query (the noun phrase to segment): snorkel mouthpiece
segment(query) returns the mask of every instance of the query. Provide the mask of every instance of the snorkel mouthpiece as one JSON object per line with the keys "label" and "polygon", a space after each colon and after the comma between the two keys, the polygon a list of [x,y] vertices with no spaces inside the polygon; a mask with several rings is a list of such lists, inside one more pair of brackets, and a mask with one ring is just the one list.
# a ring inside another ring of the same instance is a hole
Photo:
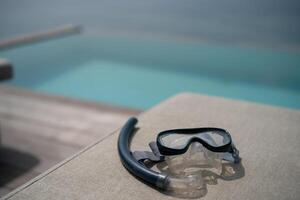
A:
{"label": "snorkel mouthpiece", "polygon": [[168,176],[167,179],[166,191],[174,196],[190,198],[200,197],[205,195],[207,191],[203,180],[200,174],[197,175],[179,176]]}

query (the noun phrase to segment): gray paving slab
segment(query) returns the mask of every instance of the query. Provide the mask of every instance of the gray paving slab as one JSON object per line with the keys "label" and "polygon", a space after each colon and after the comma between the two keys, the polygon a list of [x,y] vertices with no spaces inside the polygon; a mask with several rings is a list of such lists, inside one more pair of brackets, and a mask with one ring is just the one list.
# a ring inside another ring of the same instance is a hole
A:
{"label": "gray paving slab", "polygon": [[[181,127],[191,127],[212,126],[223,127],[230,131],[243,159],[244,176],[230,181],[219,179],[216,184],[207,186],[208,192],[202,199],[221,199],[225,200],[240,199],[300,199],[300,193],[300,111],[226,99],[186,93],[169,99],[139,116],[139,129],[132,142],[132,150],[139,150],[148,149],[148,142],[155,139],[156,133],[162,130]],[[164,194],[144,184],[135,178],[124,169],[119,159],[117,148],[118,131],[95,144],[40,176],[29,183],[9,194],[5,199],[29,199],[33,200],[54,199],[122,199],[130,200],[141,199],[147,200],[160,199],[173,199],[174,197]]]}

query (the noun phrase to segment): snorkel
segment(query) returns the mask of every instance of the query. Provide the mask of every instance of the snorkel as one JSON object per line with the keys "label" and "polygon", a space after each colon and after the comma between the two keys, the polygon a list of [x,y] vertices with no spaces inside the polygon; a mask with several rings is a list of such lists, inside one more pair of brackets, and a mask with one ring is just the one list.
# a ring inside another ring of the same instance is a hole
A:
{"label": "snorkel", "polygon": [[173,192],[177,193],[178,192],[186,192],[190,194],[202,192],[201,189],[203,185],[202,180],[197,177],[193,176],[181,177],[170,176],[165,174],[154,171],[146,167],[142,162],[138,162],[134,157],[132,153],[129,148],[129,145],[134,132],[135,125],[137,124],[138,120],[132,117],[126,123],[121,130],[118,141],[118,150],[122,163],[127,170],[137,177],[148,183],[148,184],[164,191]]}
{"label": "snorkel", "polygon": [[168,176],[164,174],[156,172],[148,168],[141,163],[136,160],[133,156],[129,149],[129,145],[134,131],[135,125],[136,125],[138,121],[137,119],[132,117],[126,123],[121,130],[120,133],[118,141],[118,151],[122,162],[126,169],[139,178],[153,186],[164,190],[167,189],[168,181]]}
{"label": "snorkel", "polygon": [[[204,160],[214,164],[211,165],[216,167],[214,160],[216,157],[219,161],[219,165],[223,160],[232,160],[233,163],[238,163],[240,159],[238,155],[238,151],[233,144],[229,133],[223,129],[213,128],[183,129],[175,129],[161,132],[158,136],[156,142],[151,142],[149,145],[153,152],[148,152],[144,151],[140,152],[130,152],[130,143],[134,133],[135,127],[138,121],[136,118],[132,117],[126,123],[121,130],[118,140],[118,150],[121,161],[125,168],[135,176],[154,187],[166,192],[169,193],[184,197],[191,197],[191,198],[203,196],[206,194],[206,186],[201,173],[176,173],[175,171],[179,169],[176,158],[183,158],[187,155],[188,158],[192,158],[191,155],[198,158],[200,157],[198,153],[203,153],[205,156]],[[170,168],[169,172],[165,173],[155,171],[147,167],[144,161],[147,160],[157,163],[166,161]],[[183,159],[184,166],[188,166],[188,164],[194,164],[191,159],[188,163]],[[220,144],[215,143],[212,137],[218,137]],[[218,156],[223,155],[229,155],[229,159]],[[177,141],[184,141],[178,146]],[[172,170],[172,165],[175,166],[175,170]],[[172,137],[176,135],[176,139]],[[196,158],[195,163],[198,162]]]}

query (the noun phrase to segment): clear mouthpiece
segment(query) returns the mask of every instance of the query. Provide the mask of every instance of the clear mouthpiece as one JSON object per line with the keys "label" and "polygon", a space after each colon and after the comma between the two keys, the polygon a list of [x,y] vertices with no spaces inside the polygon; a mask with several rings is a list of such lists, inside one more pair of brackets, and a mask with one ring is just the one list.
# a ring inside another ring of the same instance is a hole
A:
{"label": "clear mouthpiece", "polygon": [[203,181],[201,175],[189,175],[184,177],[178,176],[168,177],[168,182],[166,190],[174,196],[188,198],[196,198],[204,196],[207,192],[207,190],[206,186]]}
{"label": "clear mouthpiece", "polygon": [[186,153],[180,155],[172,156],[166,156],[165,163],[161,163],[158,167],[166,174],[168,174],[166,185],[167,192],[174,196],[186,198],[198,198],[204,196],[207,192],[206,183],[212,183],[212,184],[216,181],[216,177],[222,173],[222,159],[223,153],[218,153],[212,152],[208,150],[199,143],[195,142],[196,143],[192,143],[189,149]]}

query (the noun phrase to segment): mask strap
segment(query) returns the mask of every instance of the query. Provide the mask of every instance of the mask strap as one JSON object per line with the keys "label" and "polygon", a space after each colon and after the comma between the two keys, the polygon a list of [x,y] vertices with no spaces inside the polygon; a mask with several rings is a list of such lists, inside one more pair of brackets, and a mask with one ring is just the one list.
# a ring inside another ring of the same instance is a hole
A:
{"label": "mask strap", "polygon": [[223,159],[224,160],[235,163],[239,163],[241,159],[239,155],[239,151],[238,150],[232,142],[232,146],[230,151],[225,153]]}
{"label": "mask strap", "polygon": [[156,142],[150,142],[149,145],[152,151],[153,152],[147,151],[136,151],[132,153],[134,157],[137,161],[143,162],[147,160],[155,163],[164,161],[164,156],[160,154],[160,153],[156,144]]}

